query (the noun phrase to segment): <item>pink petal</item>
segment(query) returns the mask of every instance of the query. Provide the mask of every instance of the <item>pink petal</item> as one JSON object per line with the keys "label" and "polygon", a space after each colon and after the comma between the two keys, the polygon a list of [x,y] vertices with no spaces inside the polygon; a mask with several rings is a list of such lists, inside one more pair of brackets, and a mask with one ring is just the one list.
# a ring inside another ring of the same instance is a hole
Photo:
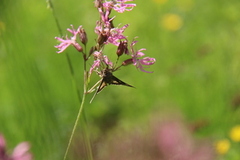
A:
{"label": "pink petal", "polygon": [[94,69],[99,67],[100,65],[100,60],[98,59],[99,60],[95,60],[89,71],[89,75],[91,75]]}
{"label": "pink petal", "polygon": [[155,62],[156,61],[155,58],[146,57],[140,60],[141,65],[142,64],[145,65],[153,65]]}
{"label": "pink petal", "polygon": [[0,134],[0,151],[5,148],[6,142],[5,144],[5,140],[3,136],[3,135]]}
{"label": "pink petal", "polygon": [[28,152],[30,148],[30,144],[27,142],[23,142],[19,144],[15,147],[15,148],[12,154],[12,156],[13,160],[30,160],[32,159],[32,155],[29,153]]}

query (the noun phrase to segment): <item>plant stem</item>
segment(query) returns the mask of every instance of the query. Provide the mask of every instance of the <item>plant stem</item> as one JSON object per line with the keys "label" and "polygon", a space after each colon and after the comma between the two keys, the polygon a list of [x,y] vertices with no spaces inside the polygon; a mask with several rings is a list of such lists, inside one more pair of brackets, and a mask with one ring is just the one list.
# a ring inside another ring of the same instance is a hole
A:
{"label": "plant stem", "polygon": [[83,107],[85,100],[85,95],[87,94],[83,94],[82,99],[82,100],[77,116],[76,121],[75,121],[73,129],[70,137],[66,151],[64,155],[64,160],[66,160],[67,155],[72,141],[73,137],[74,134],[79,120],[83,109]]}
{"label": "plant stem", "polygon": [[[67,155],[71,144],[72,142],[73,137],[76,130],[77,125],[81,116],[81,114],[83,111],[83,107],[85,102],[85,98],[87,93],[88,81],[88,75],[86,69],[86,60],[84,60],[84,84],[83,95],[81,101],[80,107],[77,115],[76,121],[75,121],[73,129],[69,140],[67,148],[65,153],[64,158],[63,160],[66,160]],[[91,143],[90,143],[88,134],[86,132],[86,138],[88,154],[90,160],[93,160],[91,145]],[[86,117],[84,118],[86,125],[87,127]]]}
{"label": "plant stem", "polygon": [[[88,158],[89,160],[93,160],[92,148],[91,145],[89,136],[88,132],[88,128],[86,116],[84,111],[83,109],[83,113],[85,124],[86,124],[85,127],[84,131],[85,131],[86,138],[86,142],[87,148]],[[84,89],[83,98],[85,99],[82,99],[82,103],[84,103],[83,100],[85,101],[86,93],[87,95],[88,81],[88,72],[86,70],[86,61],[84,61]],[[81,110],[81,107],[80,108]]]}
{"label": "plant stem", "polygon": [[[86,64],[86,58],[85,60],[86,54],[85,56],[86,50],[86,45],[85,48],[85,53],[83,53],[84,65],[84,89],[82,99],[81,96],[80,96],[76,81],[74,78],[74,72],[69,55],[66,52],[66,56],[70,71],[73,81],[73,83],[76,88],[78,96],[79,101],[81,101],[80,107],[78,112],[76,120],[73,127],[66,151],[65,150],[64,158],[62,159],[66,160],[69,149],[72,142],[75,131],[76,131],[77,125],[80,119],[82,111],[84,114],[83,109],[83,107],[85,102],[85,98],[87,93],[88,83],[88,78]],[[53,16],[59,32],[62,37],[62,31],[58,20],[54,10],[53,4],[51,0],[47,0],[48,7],[49,7],[52,12]],[[88,155],[90,160],[93,160],[91,145],[89,138],[88,133],[85,132],[87,141],[86,142]],[[87,122],[85,114],[84,115],[84,120],[87,128]]]}

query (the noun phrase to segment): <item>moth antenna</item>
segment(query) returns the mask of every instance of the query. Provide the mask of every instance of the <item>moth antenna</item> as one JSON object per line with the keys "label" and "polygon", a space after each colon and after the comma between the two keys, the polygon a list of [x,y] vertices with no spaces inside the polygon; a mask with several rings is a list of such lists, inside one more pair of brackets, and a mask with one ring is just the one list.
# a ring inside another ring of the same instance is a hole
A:
{"label": "moth antenna", "polygon": [[[102,86],[103,83],[103,79],[99,80],[94,86],[96,86],[99,82],[100,84],[96,91],[94,94],[91,100],[90,100],[90,104],[93,100],[95,97],[99,93],[99,89]],[[100,82],[101,82],[101,83]]]}
{"label": "moth antenna", "polygon": [[90,101],[91,104],[92,102],[95,97],[97,93],[97,91],[96,91],[93,96],[91,100]]}

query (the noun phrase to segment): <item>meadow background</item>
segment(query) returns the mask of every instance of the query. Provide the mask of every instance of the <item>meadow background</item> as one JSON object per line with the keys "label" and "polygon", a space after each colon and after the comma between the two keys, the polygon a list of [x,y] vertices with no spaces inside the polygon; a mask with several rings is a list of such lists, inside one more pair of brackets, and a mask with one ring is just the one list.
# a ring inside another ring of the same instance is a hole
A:
{"label": "meadow background", "polygon": [[[136,70],[134,66],[129,66],[115,73],[118,78],[136,87],[136,89],[117,86],[109,86],[96,96],[92,104],[88,104],[93,94],[87,96],[84,108],[84,115],[81,119],[69,155],[73,159],[85,159],[80,157],[85,154],[85,139],[91,138],[93,148],[97,148],[96,142],[100,138],[105,139],[116,136],[116,133],[128,133],[134,130],[147,130],[150,119],[155,117],[159,118],[163,117],[174,118],[177,113],[187,125],[199,128],[192,133],[195,138],[208,138],[212,144],[220,140],[228,141],[225,152],[217,153],[217,159],[232,160],[240,160],[240,144],[229,137],[229,133],[233,127],[240,124],[240,33],[240,5],[239,0],[219,1],[199,0],[135,0],[136,6],[133,11],[120,14],[114,12],[110,15],[117,15],[114,23],[131,24],[124,34],[131,38],[138,36],[137,48],[147,48],[145,52],[148,56],[156,58],[156,63],[148,69],[155,73],[146,73]],[[36,160],[53,160],[62,159],[79,107],[79,102],[76,89],[82,90],[83,77],[82,56],[73,49],[69,48],[68,52],[75,71],[74,79],[71,75],[65,53],[57,54],[54,45],[59,43],[53,38],[60,35],[51,10],[47,8],[47,1],[7,0],[0,0],[0,7],[0,131],[6,139],[9,150],[22,141],[28,141],[32,144],[31,150]],[[98,18],[98,13],[92,1],[53,0],[54,9],[64,36],[71,23],[76,27],[82,24],[88,35],[89,42],[88,46],[92,46],[96,37],[94,33],[95,22]],[[91,82],[99,81],[97,75]],[[84,116],[87,123],[83,122]],[[77,82],[75,86],[73,79]]]}

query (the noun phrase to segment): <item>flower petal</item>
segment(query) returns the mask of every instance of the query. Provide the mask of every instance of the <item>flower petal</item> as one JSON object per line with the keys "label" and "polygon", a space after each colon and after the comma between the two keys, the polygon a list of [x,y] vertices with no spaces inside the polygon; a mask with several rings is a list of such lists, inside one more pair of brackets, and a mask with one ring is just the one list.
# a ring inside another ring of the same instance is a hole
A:
{"label": "flower petal", "polygon": [[152,65],[156,62],[155,58],[146,57],[142,59],[141,58],[140,63],[143,65]]}
{"label": "flower petal", "polygon": [[91,75],[94,69],[99,67],[100,65],[100,59],[96,59],[98,60],[95,60],[89,71],[89,75]]}
{"label": "flower petal", "polygon": [[12,159],[15,160],[30,160],[32,159],[32,155],[28,152],[30,148],[30,144],[27,142],[23,142],[19,144],[15,147],[15,148],[12,154]]}

